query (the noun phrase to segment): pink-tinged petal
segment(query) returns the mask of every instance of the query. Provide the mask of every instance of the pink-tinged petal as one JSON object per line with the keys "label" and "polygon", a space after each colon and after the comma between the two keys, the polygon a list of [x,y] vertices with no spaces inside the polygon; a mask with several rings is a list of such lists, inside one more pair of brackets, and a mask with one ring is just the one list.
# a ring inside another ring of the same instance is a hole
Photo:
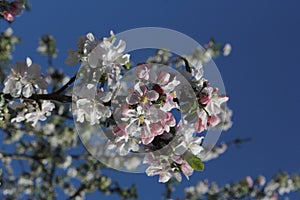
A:
{"label": "pink-tinged petal", "polygon": [[190,177],[193,173],[193,168],[186,162],[181,165],[181,170],[188,180],[189,180],[189,175]]}
{"label": "pink-tinged petal", "polygon": [[165,114],[165,116],[164,121],[166,125],[173,127],[176,125],[176,121],[172,113],[168,112]]}
{"label": "pink-tinged petal", "polygon": [[174,90],[176,86],[178,86],[180,83],[180,81],[176,80],[176,77],[174,77],[174,79],[166,85],[163,87],[163,90],[167,93],[168,93]]}
{"label": "pink-tinged petal", "polygon": [[217,87],[213,89],[212,94],[217,94],[219,90]]}
{"label": "pink-tinged petal", "polygon": [[137,66],[135,71],[137,76],[140,80],[148,80],[149,78],[149,66],[146,64],[141,64]]}
{"label": "pink-tinged petal", "polygon": [[128,87],[128,93],[131,94],[134,92],[134,88],[130,87],[129,89]]}
{"label": "pink-tinged petal", "polygon": [[152,135],[156,136],[159,135],[163,134],[164,133],[164,129],[162,124],[160,123],[162,122],[156,122],[158,123],[153,123],[149,126],[152,128],[150,128]]}
{"label": "pink-tinged petal", "polygon": [[161,173],[162,168],[157,166],[150,166],[146,169],[146,173],[148,176],[152,176],[157,175]]}
{"label": "pink-tinged petal", "polygon": [[174,155],[172,156],[172,160],[178,164],[182,164],[183,160],[181,157],[182,156],[178,156]]}
{"label": "pink-tinged petal", "polygon": [[126,126],[126,124],[121,124],[115,127],[114,128],[112,132],[113,132],[113,133],[116,137],[115,142],[118,142],[122,140],[123,138],[127,143],[128,137],[128,135],[125,130]]}
{"label": "pink-tinged petal", "polygon": [[142,143],[146,145],[150,144],[153,140],[154,139],[154,135],[152,134],[148,125],[144,125],[141,135],[142,137]]}
{"label": "pink-tinged petal", "polygon": [[173,175],[169,172],[167,172],[163,171],[160,175],[159,180],[159,182],[164,183],[168,182],[172,176]]}
{"label": "pink-tinged petal", "polygon": [[125,118],[129,118],[135,116],[135,112],[136,114],[135,110],[131,109],[125,104],[124,103],[121,107],[121,112],[122,116],[127,117]]}
{"label": "pink-tinged petal", "polygon": [[206,95],[204,94],[200,94],[200,103],[205,105],[209,103],[210,102],[210,98]]}
{"label": "pink-tinged petal", "polygon": [[194,126],[196,132],[199,133],[200,133],[205,130],[205,128],[202,123],[202,120],[199,118],[198,118],[195,123]]}
{"label": "pink-tinged petal", "polygon": [[159,94],[155,91],[151,91],[147,92],[146,96],[149,101],[155,101],[159,98]]}
{"label": "pink-tinged petal", "polygon": [[160,85],[166,85],[168,82],[170,78],[170,74],[163,71],[161,71],[157,73],[157,83]]}
{"label": "pink-tinged petal", "polygon": [[147,87],[141,82],[137,82],[139,83],[136,83],[134,87],[134,91],[138,97],[140,97],[144,95],[144,93],[145,95],[147,91]]}
{"label": "pink-tinged petal", "polygon": [[208,117],[208,124],[212,127],[213,127],[219,124],[221,121],[219,117],[215,115],[210,115],[212,116]]}
{"label": "pink-tinged petal", "polygon": [[142,92],[142,95],[145,95],[148,91],[148,89],[146,85],[142,84],[141,84],[140,88]]}
{"label": "pink-tinged petal", "polygon": [[135,92],[133,93],[127,97],[126,96],[126,101],[129,105],[133,105],[139,103],[139,98]]}

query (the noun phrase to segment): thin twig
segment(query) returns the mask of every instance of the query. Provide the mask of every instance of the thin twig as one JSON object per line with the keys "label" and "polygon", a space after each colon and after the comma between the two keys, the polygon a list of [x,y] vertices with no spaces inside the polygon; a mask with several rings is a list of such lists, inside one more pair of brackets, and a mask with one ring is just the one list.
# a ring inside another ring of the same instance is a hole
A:
{"label": "thin twig", "polygon": [[76,75],[74,75],[66,84],[56,91],[55,90],[54,94],[60,94],[61,93],[69,87],[76,79]]}

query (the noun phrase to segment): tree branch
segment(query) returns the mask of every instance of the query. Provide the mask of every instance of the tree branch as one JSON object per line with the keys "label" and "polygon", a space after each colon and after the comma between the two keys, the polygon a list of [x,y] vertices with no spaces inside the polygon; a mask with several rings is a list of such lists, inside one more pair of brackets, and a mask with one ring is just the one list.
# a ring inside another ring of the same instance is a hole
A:
{"label": "tree branch", "polygon": [[60,94],[61,93],[69,87],[76,79],[76,75],[74,75],[66,84],[56,91],[55,90],[54,94]]}
{"label": "tree branch", "polygon": [[[36,100],[34,101],[43,100],[51,100],[60,102],[64,103],[68,103],[72,102],[72,98],[71,96],[63,95],[55,93],[50,93],[52,94],[33,94],[28,98],[23,98],[21,99],[30,100]],[[18,98],[12,97],[10,94],[4,94],[4,98],[7,99],[20,99]],[[4,93],[0,93],[1,96]]]}

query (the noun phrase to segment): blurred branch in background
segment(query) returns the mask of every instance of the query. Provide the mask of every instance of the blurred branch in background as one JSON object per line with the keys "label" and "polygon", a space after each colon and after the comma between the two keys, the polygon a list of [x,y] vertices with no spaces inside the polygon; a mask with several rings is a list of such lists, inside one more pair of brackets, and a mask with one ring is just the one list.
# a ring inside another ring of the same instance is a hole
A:
{"label": "blurred branch in background", "polygon": [[257,177],[253,180],[250,176],[245,177],[236,183],[229,183],[223,186],[219,186],[217,183],[211,182],[211,183],[207,180],[202,181],[198,182],[195,186],[189,187],[185,189],[185,197],[178,199],[191,200],[211,200],[215,199],[219,200],[234,199],[249,199],[270,200],[274,200],[278,199],[282,196],[290,193],[300,191],[300,178],[299,174],[294,174],[290,175],[285,172],[280,172],[273,177],[269,182],[266,182],[266,178],[261,175]]}

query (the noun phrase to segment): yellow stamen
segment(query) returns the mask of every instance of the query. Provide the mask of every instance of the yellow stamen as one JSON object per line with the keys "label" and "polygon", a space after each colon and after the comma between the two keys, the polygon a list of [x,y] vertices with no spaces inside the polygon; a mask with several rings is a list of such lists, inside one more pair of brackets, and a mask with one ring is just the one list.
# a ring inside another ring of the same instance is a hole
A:
{"label": "yellow stamen", "polygon": [[173,95],[173,98],[177,98],[176,90],[175,92],[174,90],[171,94],[172,97]]}
{"label": "yellow stamen", "polygon": [[143,124],[145,117],[144,115],[140,115],[139,118],[139,124]]}
{"label": "yellow stamen", "polygon": [[146,103],[148,100],[146,96],[142,96],[141,98],[141,102],[144,103]]}

